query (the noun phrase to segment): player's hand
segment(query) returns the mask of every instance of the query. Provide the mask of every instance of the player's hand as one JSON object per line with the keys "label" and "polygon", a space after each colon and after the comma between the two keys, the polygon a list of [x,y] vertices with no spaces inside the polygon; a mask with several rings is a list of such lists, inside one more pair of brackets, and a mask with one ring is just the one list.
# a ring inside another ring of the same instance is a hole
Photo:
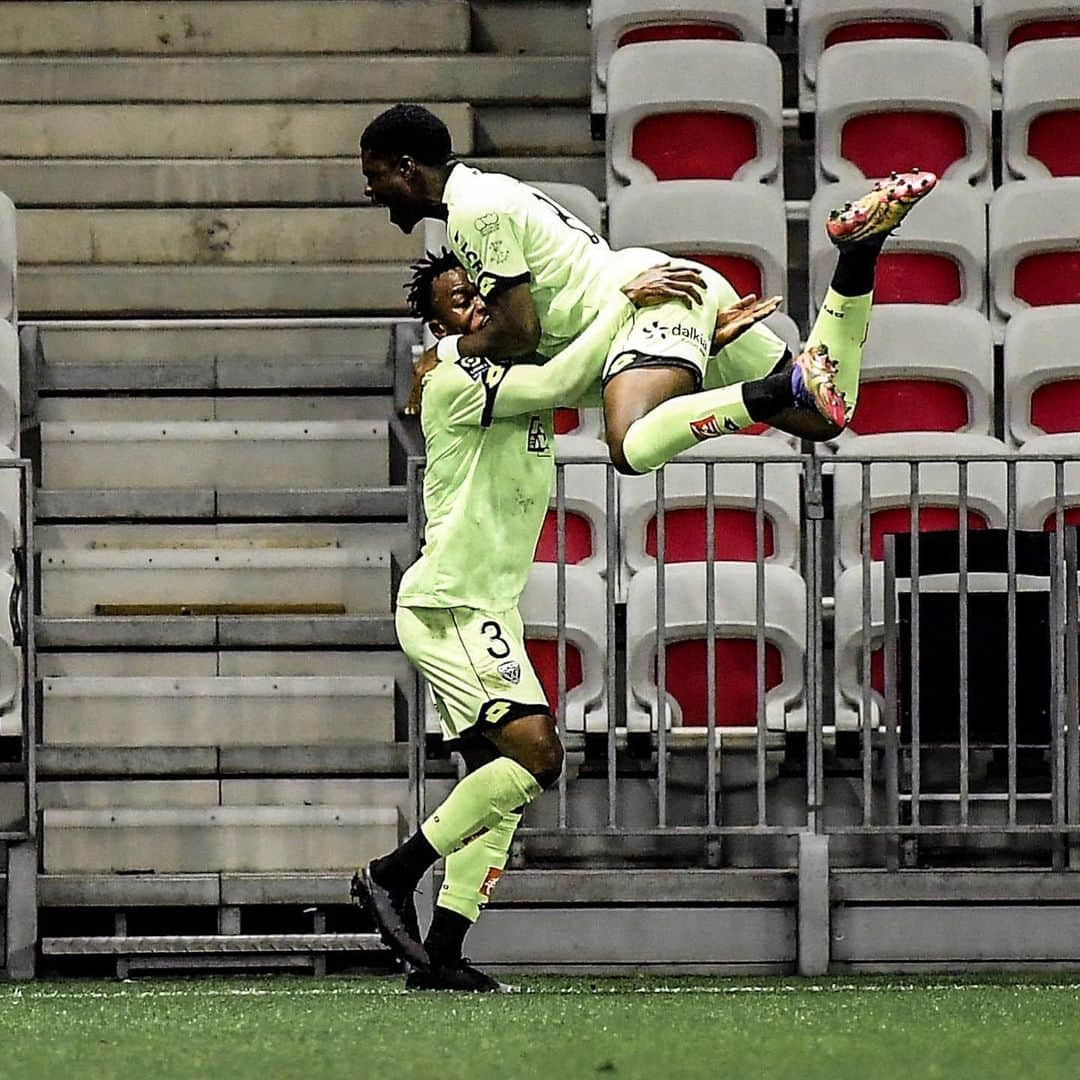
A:
{"label": "player's hand", "polygon": [[413,378],[408,400],[403,411],[404,415],[411,416],[419,415],[420,411],[423,378],[438,364],[436,349],[432,347],[421,354],[413,366]]}
{"label": "player's hand", "polygon": [[718,312],[713,335],[712,352],[715,353],[732,342],[748,329],[777,310],[782,302],[782,296],[775,296],[759,301],[755,294],[748,294],[728,307]]}
{"label": "player's hand", "polygon": [[685,266],[674,266],[670,262],[646,269],[621,289],[635,307],[644,308],[675,300],[683,303],[688,307],[701,303],[706,283],[697,269]]}

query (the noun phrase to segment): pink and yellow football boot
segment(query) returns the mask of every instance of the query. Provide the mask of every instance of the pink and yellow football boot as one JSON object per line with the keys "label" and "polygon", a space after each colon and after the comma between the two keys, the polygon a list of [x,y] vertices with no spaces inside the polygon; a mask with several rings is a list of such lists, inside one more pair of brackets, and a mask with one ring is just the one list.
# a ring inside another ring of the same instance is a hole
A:
{"label": "pink and yellow football boot", "polygon": [[873,189],[865,195],[830,212],[826,227],[827,233],[834,244],[841,249],[876,236],[886,236],[897,228],[911,208],[932,191],[939,180],[934,173],[921,171],[916,168],[906,173],[891,173],[889,178],[874,182]]}
{"label": "pink and yellow football boot", "polygon": [[847,418],[846,401],[835,383],[837,364],[831,356],[825,343],[820,343],[815,346],[807,348],[794,359],[791,371],[791,384],[796,407],[810,411],[815,411],[840,429],[845,426]]}

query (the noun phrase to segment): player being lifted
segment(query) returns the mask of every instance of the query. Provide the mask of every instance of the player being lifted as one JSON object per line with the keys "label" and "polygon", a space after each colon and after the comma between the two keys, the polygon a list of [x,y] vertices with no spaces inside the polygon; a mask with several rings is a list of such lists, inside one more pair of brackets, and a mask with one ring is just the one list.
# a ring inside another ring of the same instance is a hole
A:
{"label": "player being lifted", "polygon": [[[353,894],[370,907],[385,941],[410,967],[406,985],[413,989],[503,991],[509,988],[462,960],[462,942],[502,871],[523,807],[559,778],[564,753],[542,689],[525,651],[522,622],[517,610],[548,505],[554,473],[551,409],[558,404],[575,404],[599,379],[610,344],[637,307],[688,301],[704,284],[695,269],[660,266],[645,271],[612,298],[583,334],[545,366],[504,366],[478,357],[426,362],[422,370],[421,420],[427,451],[424,496],[427,524],[423,555],[403,577],[397,600],[396,629],[403,651],[428,680],[439,715],[443,735],[465,759],[467,775],[413,836],[388,856],[375,860],[354,878]],[[445,252],[419,263],[410,288],[410,305],[438,337],[482,331],[490,315],[455,256]],[[721,349],[775,308],[777,300],[760,302],[748,297],[719,314],[709,338]],[[429,933],[421,946],[413,901],[415,886],[431,864],[445,855],[446,870]]]}
{"label": "player being lifted", "polygon": [[[738,299],[724,277],[698,264],[705,288],[700,302],[689,306],[674,300],[629,319],[611,343],[602,374],[605,428],[612,461],[622,473],[649,472],[701,440],[734,432],[761,421],[806,439],[834,438],[849,421],[856,405],[861,354],[869,323],[875,262],[884,240],[916,202],[932,190],[937,177],[917,170],[878,182],[870,193],[832,213],[826,229],[840,253],[833,279],[803,353],[792,359],[781,339],[759,324],[727,348],[724,366],[732,382],[702,390],[716,313]],[[439,343],[440,359],[487,357],[490,361],[556,354],[588,327],[615,292],[637,272],[664,257],[641,247],[614,251],[585,225],[536,189],[504,175],[481,172],[453,159],[448,129],[434,114],[418,105],[396,105],[375,118],[359,142],[369,197],[388,208],[391,221],[408,234],[425,217],[445,220],[450,245],[486,302],[489,318],[483,328],[445,336]]]}

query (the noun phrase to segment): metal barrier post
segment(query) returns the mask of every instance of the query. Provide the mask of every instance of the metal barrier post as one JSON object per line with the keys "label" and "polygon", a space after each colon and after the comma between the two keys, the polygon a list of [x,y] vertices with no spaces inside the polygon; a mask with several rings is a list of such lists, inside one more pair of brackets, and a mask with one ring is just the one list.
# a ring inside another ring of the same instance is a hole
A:
{"label": "metal barrier post", "polygon": [[[565,748],[567,738],[566,719],[566,570],[565,530],[566,526],[565,503],[565,464],[556,464],[556,640],[557,690],[557,724],[560,741]],[[558,782],[558,825],[561,830],[567,827],[567,771],[565,767],[561,770]]]}
{"label": "metal barrier post", "polygon": [[656,560],[656,653],[657,683],[656,707],[657,727],[657,821],[659,829],[667,825],[667,753],[666,630],[666,557],[664,471],[661,467],[655,475],[657,513],[656,518],[657,551]]}
{"label": "metal barrier post", "polygon": [[706,718],[707,728],[706,751],[706,821],[711,828],[717,825],[717,750],[716,709],[717,677],[715,647],[715,570],[716,550],[715,527],[715,485],[714,463],[705,464],[706,540],[706,681],[707,693]]}

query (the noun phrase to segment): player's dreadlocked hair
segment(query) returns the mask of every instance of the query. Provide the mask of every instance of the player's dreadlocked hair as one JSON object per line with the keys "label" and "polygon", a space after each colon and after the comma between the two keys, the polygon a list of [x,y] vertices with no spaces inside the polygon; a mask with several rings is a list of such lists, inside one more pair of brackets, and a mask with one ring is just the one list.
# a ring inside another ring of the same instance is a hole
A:
{"label": "player's dreadlocked hair", "polygon": [[412,104],[397,104],[381,113],[367,127],[361,136],[360,148],[381,155],[407,155],[424,165],[433,166],[445,165],[451,156],[451,135],[445,123],[423,106]]}
{"label": "player's dreadlocked hair", "polygon": [[426,321],[430,321],[436,318],[433,307],[432,286],[435,279],[449,270],[460,268],[461,264],[455,255],[444,247],[439,253],[427,252],[425,257],[412,265],[413,276],[406,285],[408,306],[413,315]]}

